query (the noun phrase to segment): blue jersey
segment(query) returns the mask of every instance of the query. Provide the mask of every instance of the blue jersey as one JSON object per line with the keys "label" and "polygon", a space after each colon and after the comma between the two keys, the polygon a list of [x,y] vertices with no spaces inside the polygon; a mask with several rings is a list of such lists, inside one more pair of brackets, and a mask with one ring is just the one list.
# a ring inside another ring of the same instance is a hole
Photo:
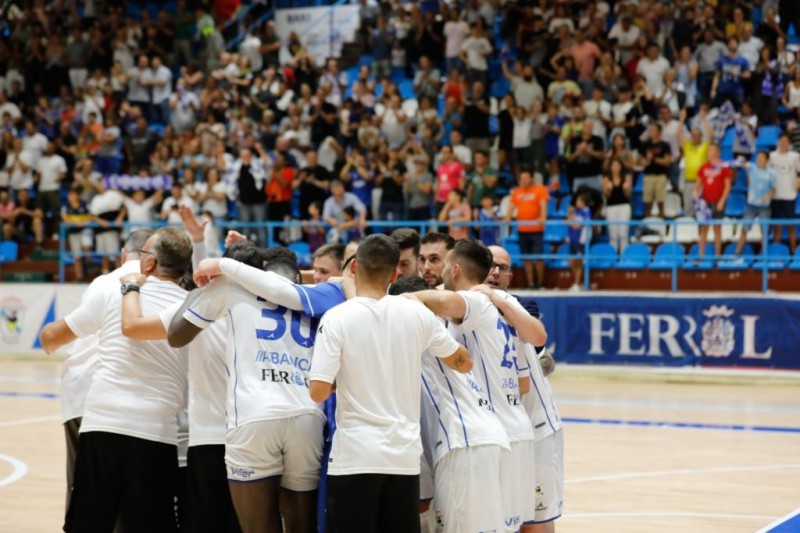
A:
{"label": "blue jersey", "polygon": [[[494,225],[487,225],[485,226],[481,224],[479,227],[479,237],[486,247],[500,244],[500,226]],[[489,223],[495,223],[500,219],[499,208],[498,206],[493,206],[492,210],[489,212],[482,208],[479,210],[477,220],[480,223],[488,222]]]}
{"label": "blue jersey", "polygon": [[350,171],[351,187],[351,192],[360,199],[363,204],[368,207],[371,206],[372,199],[373,181],[368,181],[354,168]]}
{"label": "blue jersey", "polygon": [[769,200],[765,202],[761,199],[775,188],[776,178],[774,171],[769,168],[762,169],[754,165],[749,167],[748,172],[748,180],[747,203],[752,206],[759,207],[765,207],[769,206]]}
{"label": "blue jersey", "polygon": [[743,76],[744,72],[749,71],[750,67],[746,59],[740,56],[732,58],[728,56],[723,56],[716,62],[716,67],[720,74],[720,80],[717,89],[720,94],[727,94],[740,95],[744,93]]}

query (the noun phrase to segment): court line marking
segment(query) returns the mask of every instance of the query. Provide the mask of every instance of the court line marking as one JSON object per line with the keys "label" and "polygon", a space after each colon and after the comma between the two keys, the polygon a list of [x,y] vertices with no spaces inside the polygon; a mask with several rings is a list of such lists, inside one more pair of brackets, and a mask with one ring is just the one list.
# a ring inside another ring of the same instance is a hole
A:
{"label": "court line marking", "polygon": [[22,398],[45,399],[54,399],[59,398],[59,394],[55,393],[29,392],[7,391],[0,391],[0,397],[13,398]]}
{"label": "court line marking", "polygon": [[778,406],[745,406],[730,404],[719,404],[695,402],[654,402],[645,400],[633,402],[629,401],[606,400],[557,397],[557,404],[562,405],[591,406],[604,407],[625,407],[646,408],[670,410],[728,411],[737,412],[772,413],[789,413],[800,414],[800,407]]}
{"label": "court line marking", "polygon": [[620,512],[598,513],[589,513],[567,514],[562,515],[562,519],[578,518],[576,519],[593,518],[616,517],[678,517],[701,518],[724,518],[742,520],[771,520],[775,518],[774,516],[741,514],[713,513],[656,511],[648,511],[646,512]]}
{"label": "court line marking", "polygon": [[795,518],[800,516],[800,507],[794,511],[784,516],[777,519],[763,528],[757,531],[756,533],[767,533],[780,526],[785,524]]}
{"label": "court line marking", "polygon": [[800,434],[800,427],[755,426],[734,424],[696,423],[691,422],[634,420],[582,418],[576,418],[564,417],[561,421],[576,424],[592,424],[625,427],[648,427],[678,429],[691,429],[714,430],[766,432],[787,433],[795,433]]}
{"label": "court line marking", "polygon": [[0,479],[0,487],[4,487],[13,483],[24,477],[28,472],[28,468],[26,464],[20,460],[11,456],[0,454],[0,461],[4,461],[12,465],[13,471],[9,475],[2,479]]}
{"label": "court line marking", "polygon": [[596,476],[572,479],[566,479],[564,484],[571,484],[601,481],[607,481],[636,478],[645,477],[654,477],[672,475],[725,472],[751,471],[800,468],[800,464],[774,464],[770,465],[739,466],[729,467],[720,467],[687,469],[665,470],[659,471],[626,473],[601,476]]}
{"label": "court line marking", "polygon": [[0,422],[0,427],[12,427],[36,423],[44,422],[48,422],[56,420],[61,420],[61,416],[54,415],[52,416],[32,417],[13,421]]}
{"label": "court line marking", "polygon": [[16,382],[39,383],[59,383],[61,378],[51,377],[43,377],[26,376],[10,375],[0,375],[0,382]]}

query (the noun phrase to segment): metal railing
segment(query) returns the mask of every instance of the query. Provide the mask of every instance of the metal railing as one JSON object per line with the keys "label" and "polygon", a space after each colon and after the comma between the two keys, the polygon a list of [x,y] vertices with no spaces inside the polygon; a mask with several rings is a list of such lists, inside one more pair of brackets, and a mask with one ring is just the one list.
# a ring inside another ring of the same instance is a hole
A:
{"label": "metal railing", "polygon": [[[697,244],[698,240],[682,241],[678,239],[678,225],[703,226],[745,225],[761,225],[761,252],[749,257],[760,262],[758,269],[762,274],[762,292],[768,292],[769,274],[772,270],[770,261],[785,260],[787,264],[793,260],[792,256],[780,258],[768,255],[769,235],[768,228],[775,226],[797,226],[800,222],[795,219],[752,220],[736,219],[724,219],[701,222],[681,219],[657,221],[651,219],[646,221],[638,220],[614,222],[603,220],[590,220],[583,223],[591,234],[595,228],[606,228],[617,225],[626,225],[629,229],[630,243],[641,242],[656,245],[664,244],[687,245]],[[545,243],[556,247],[553,253],[531,254],[511,253],[514,265],[526,260],[541,261],[583,259],[583,288],[589,290],[590,280],[594,262],[609,258],[605,254],[597,255],[592,253],[592,239],[584,239],[582,254],[570,254],[558,253],[558,246],[569,242],[568,237],[548,240],[547,228],[566,226],[567,234],[573,223],[569,220],[547,220],[545,227]],[[270,222],[260,223],[231,221],[215,221],[214,226],[223,230],[236,230],[246,234],[258,230],[265,232],[267,236],[266,246],[274,246],[278,242],[273,238],[276,231],[303,227],[303,221]],[[74,252],[67,249],[68,230],[74,228],[109,229],[94,223],[82,226],[62,222],[60,226],[59,255],[59,281],[64,282],[66,266],[78,257],[96,258],[106,256],[118,256],[118,253]],[[431,219],[420,221],[368,221],[366,233],[390,230],[402,227],[414,228],[422,234],[434,230],[446,230],[446,223]],[[506,224],[502,222],[477,222],[473,221],[458,224],[472,229],[476,237],[479,230],[494,227],[499,228],[501,244],[515,249],[517,234],[513,230],[518,228],[517,222]],[[696,257],[684,252],[680,257],[673,257],[671,268],[659,270],[671,273],[671,292],[678,292],[678,275],[688,260]],[[636,236],[639,228],[658,227],[666,228],[666,235],[659,240],[643,241]],[[149,224],[137,223],[112,224],[108,227],[127,230],[145,227],[164,227],[166,222],[154,222]],[[719,261],[736,259],[736,255],[702,255],[704,261]],[[709,228],[708,243],[714,243],[713,229]],[[320,227],[330,229],[329,225],[321,222]],[[623,255],[617,252],[616,260],[622,259]],[[649,257],[650,262],[657,257],[654,253]]]}

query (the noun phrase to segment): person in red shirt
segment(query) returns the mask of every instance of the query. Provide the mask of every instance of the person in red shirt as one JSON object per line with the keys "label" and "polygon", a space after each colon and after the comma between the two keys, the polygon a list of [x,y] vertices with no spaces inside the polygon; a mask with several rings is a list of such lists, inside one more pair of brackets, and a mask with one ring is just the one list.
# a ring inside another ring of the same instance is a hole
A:
{"label": "person in red shirt", "polygon": [[[268,202],[268,217],[271,222],[282,222],[292,214],[291,201],[294,187],[295,169],[288,166],[285,156],[277,151],[273,164],[271,176],[266,187],[266,194]],[[283,242],[280,238],[280,229],[275,227],[273,239],[279,242]]]}
{"label": "person in red shirt", "polygon": [[465,171],[463,165],[456,159],[451,146],[442,146],[440,154],[440,164],[437,173],[437,187],[435,213],[440,213],[445,204],[448,200],[449,194],[454,189],[464,189],[466,181]]}
{"label": "person in red shirt", "polygon": [[[702,208],[695,210],[698,221],[718,220],[723,218],[726,203],[731,189],[733,174],[731,167],[720,160],[720,149],[718,145],[710,145],[708,151],[708,161],[702,165],[698,171],[694,192],[695,202]],[[698,257],[702,257],[705,251],[709,225],[699,225],[699,244]],[[714,225],[715,255],[720,256],[722,252],[722,225]]]}
{"label": "person in red shirt", "polygon": [[[520,250],[523,255],[538,255],[543,253],[543,235],[545,222],[547,218],[547,207],[550,196],[547,187],[535,184],[531,171],[526,169],[521,171],[519,175],[519,186],[512,190],[510,201],[511,205],[504,222],[509,223],[515,213],[518,226]],[[535,278],[534,274],[534,261],[530,259],[523,259],[528,288],[537,288],[544,283],[544,262],[540,260],[535,260]]]}

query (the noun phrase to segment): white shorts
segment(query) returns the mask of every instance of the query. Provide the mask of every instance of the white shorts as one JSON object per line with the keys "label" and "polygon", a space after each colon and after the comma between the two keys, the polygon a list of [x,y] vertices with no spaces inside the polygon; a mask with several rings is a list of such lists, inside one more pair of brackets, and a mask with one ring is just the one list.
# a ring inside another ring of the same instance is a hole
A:
{"label": "white shorts", "polygon": [[95,235],[95,251],[99,253],[112,254],[119,254],[121,246],[120,241],[120,234],[116,231],[107,231]]}
{"label": "white shorts", "polygon": [[503,510],[502,493],[498,473],[500,468],[502,447],[495,445],[482,445],[471,447],[454,449],[446,453],[437,464],[435,471],[435,491],[434,505],[437,513],[438,531],[470,533],[495,531],[499,533],[505,530],[505,515]]}
{"label": "white shorts", "polygon": [[315,414],[307,413],[296,417],[247,423],[228,432],[226,436],[225,457],[229,480],[246,482],[281,475],[281,487],[289,490],[301,492],[314,490],[318,488],[323,443],[322,432],[325,420]]}
{"label": "white shorts", "polygon": [[503,450],[501,456],[500,470],[501,474],[502,492],[506,531],[518,531],[524,523],[532,522],[535,518],[535,512],[531,504],[535,499],[535,444],[533,440],[525,440],[511,443],[511,451]]}
{"label": "white shorts", "polygon": [[92,249],[92,229],[86,229],[79,232],[69,234],[68,239],[70,251],[77,253],[81,252],[85,249]]}
{"label": "white shorts", "polygon": [[536,457],[536,476],[535,523],[549,522],[558,518],[562,515],[564,494],[563,448],[564,444],[563,428],[542,439],[538,439],[535,443]]}
{"label": "white shorts", "polygon": [[433,473],[426,457],[422,453],[420,463],[420,501],[426,501],[434,498],[434,486]]}

